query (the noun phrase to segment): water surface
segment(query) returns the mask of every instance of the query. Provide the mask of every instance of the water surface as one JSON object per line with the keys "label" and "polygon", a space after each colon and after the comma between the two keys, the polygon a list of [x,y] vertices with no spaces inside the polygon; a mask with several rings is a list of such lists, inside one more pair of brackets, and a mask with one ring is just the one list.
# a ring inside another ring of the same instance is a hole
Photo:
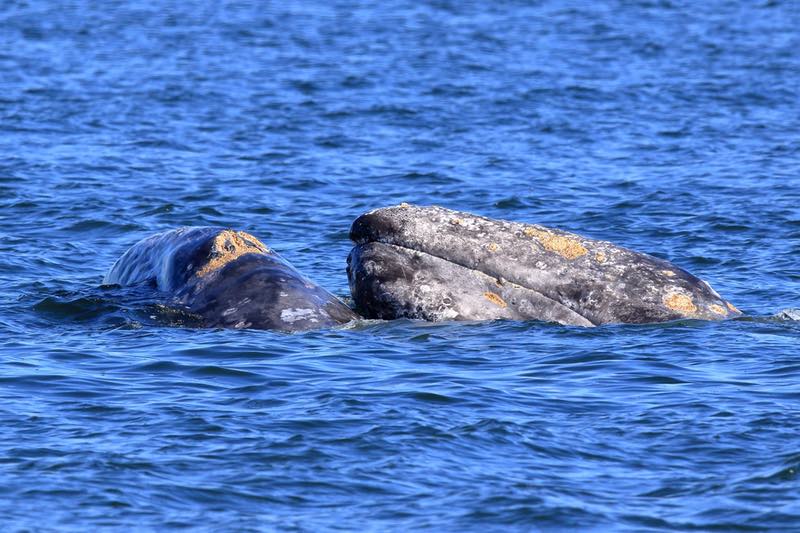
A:
{"label": "water surface", "polygon": [[[800,12],[792,1],[424,2],[361,3],[353,0],[287,3],[207,2],[52,2],[10,1],[0,7],[0,432],[0,518],[5,530],[63,529],[336,530],[793,530],[799,521],[800,415],[800,296],[800,82]],[[324,287],[345,298],[349,223],[363,211],[406,201],[447,207],[566,229],[664,257],[707,280],[748,316],[720,323],[694,322],[587,329],[532,322],[447,323],[363,322],[345,328],[290,335],[269,332],[197,329],[182,313],[159,306],[152,296],[101,286],[103,274],[127,247],[148,234],[183,225],[222,225],[254,233]]]}

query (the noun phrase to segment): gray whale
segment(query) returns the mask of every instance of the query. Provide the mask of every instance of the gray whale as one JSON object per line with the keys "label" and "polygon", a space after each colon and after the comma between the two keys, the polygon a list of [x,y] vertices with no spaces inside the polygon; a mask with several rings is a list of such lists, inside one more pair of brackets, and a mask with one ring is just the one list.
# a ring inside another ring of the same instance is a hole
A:
{"label": "gray whale", "polygon": [[164,295],[167,304],[183,308],[200,317],[204,326],[218,327],[269,329],[284,331],[298,331],[339,325],[359,318],[351,309],[329,292],[309,281],[285,260],[254,237],[244,232],[212,227],[187,227],[156,234],[133,245],[112,267],[103,282],[125,286],[148,284]]}
{"label": "gray whale", "polygon": [[[439,207],[402,204],[372,211],[355,219],[349,235],[355,244],[347,259],[347,274],[356,309],[364,318],[446,320],[532,319],[587,327],[611,323],[647,323],[686,319],[718,320],[738,316],[740,312],[702,280],[667,261],[605,242],[542,226],[493,219]],[[192,226],[156,234],[133,245],[111,268],[103,283],[127,286],[148,284],[161,293],[169,305],[180,307],[199,317],[204,326],[297,331],[336,326],[356,319],[360,316],[333,295],[305,278],[295,268],[251,234],[222,228]]]}
{"label": "gray whale", "polygon": [[739,315],[739,311],[702,280],[667,261],[613,244],[542,226],[493,219],[434,206],[402,205],[378,209],[360,216],[352,225],[350,236],[355,245],[348,257],[348,279],[357,310],[367,318],[392,319],[402,317],[436,321],[443,320],[532,319],[584,326],[614,323],[654,323],[686,318],[716,320]]}

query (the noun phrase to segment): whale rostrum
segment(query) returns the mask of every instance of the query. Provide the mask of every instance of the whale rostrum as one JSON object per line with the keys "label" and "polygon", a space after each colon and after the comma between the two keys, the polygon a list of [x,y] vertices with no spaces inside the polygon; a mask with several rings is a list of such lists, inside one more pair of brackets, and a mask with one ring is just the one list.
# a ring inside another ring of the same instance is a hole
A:
{"label": "whale rostrum", "polygon": [[532,319],[585,326],[613,323],[638,323],[661,322],[686,318],[714,320],[740,315],[739,311],[702,280],[667,261],[605,242],[537,225],[493,219],[439,207],[402,204],[372,211],[361,216],[353,223],[349,237],[356,243],[348,258],[348,277],[356,308],[364,317],[389,319],[401,317],[436,320]]}

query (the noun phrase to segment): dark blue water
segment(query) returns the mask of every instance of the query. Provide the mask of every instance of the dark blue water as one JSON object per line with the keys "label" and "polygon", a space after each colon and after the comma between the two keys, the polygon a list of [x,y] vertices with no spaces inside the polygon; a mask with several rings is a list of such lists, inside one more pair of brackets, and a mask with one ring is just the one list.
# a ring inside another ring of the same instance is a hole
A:
{"label": "dark blue water", "polygon": [[[800,178],[800,7],[788,1],[428,2],[62,2],[5,0],[0,6],[0,516],[3,530],[67,529],[332,530],[794,530],[800,522],[800,311]],[[349,223],[365,210],[401,202],[432,204],[566,229],[667,258],[707,280],[748,315],[738,320],[587,329],[531,322],[452,323],[366,322],[342,329],[288,335],[262,331],[202,330],[150,298],[99,285],[105,272],[126,247],[151,233],[183,225],[225,225],[255,233],[325,288],[345,297]]]}

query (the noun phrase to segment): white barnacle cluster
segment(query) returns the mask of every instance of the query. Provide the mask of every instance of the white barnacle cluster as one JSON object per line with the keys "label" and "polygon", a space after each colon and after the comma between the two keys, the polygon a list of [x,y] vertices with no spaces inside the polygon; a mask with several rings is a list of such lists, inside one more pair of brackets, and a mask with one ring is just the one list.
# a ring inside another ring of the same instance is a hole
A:
{"label": "white barnacle cluster", "polygon": [[301,320],[308,320],[313,323],[319,322],[315,310],[310,308],[288,308],[281,311],[280,317],[283,322],[291,324]]}

